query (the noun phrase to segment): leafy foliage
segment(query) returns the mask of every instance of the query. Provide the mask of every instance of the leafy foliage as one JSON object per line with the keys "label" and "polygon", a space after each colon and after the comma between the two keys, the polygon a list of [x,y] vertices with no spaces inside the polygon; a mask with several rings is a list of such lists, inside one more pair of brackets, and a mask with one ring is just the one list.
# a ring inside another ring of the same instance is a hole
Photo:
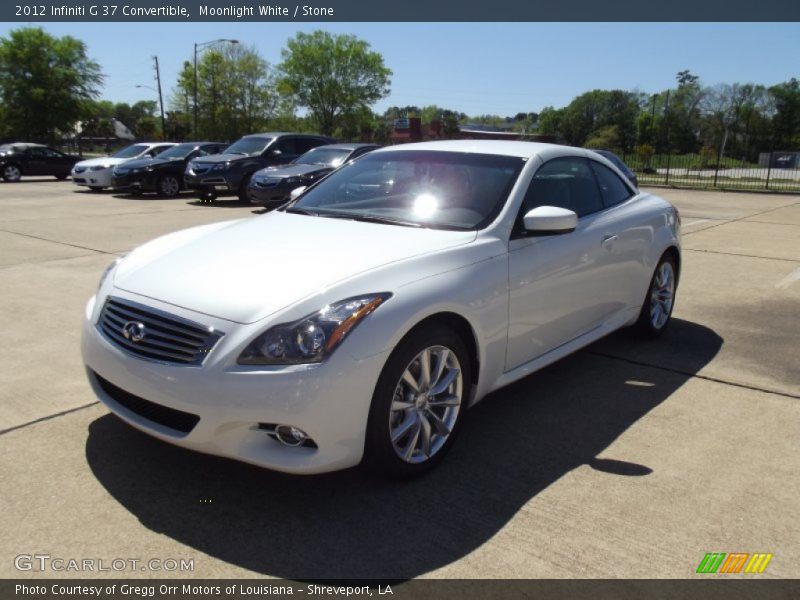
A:
{"label": "leafy foliage", "polygon": [[87,116],[93,99],[97,98],[103,79],[99,65],[88,57],[84,43],[70,36],[54,37],[36,26],[11,31],[7,38],[0,38],[0,94],[3,124],[1,128],[7,136],[23,140],[53,141],[56,137],[70,133],[78,122]]}
{"label": "leafy foliage", "polygon": [[383,58],[379,53],[371,51],[368,43],[350,35],[336,35],[320,30],[308,34],[301,32],[287,42],[287,46],[282,52],[283,61],[279,66],[281,89],[293,96],[299,106],[307,107],[321,134],[332,134],[345,121],[350,120],[389,93],[391,71],[384,65]]}

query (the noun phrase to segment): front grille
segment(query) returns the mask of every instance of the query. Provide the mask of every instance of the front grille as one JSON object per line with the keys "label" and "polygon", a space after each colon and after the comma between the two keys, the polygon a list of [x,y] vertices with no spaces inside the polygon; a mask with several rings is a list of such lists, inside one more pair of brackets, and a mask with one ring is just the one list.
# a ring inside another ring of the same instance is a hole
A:
{"label": "front grille", "polygon": [[142,358],[181,365],[199,365],[224,333],[191,321],[134,302],[109,296],[101,312],[97,327],[107,339],[128,353]]}
{"label": "front grille", "polygon": [[127,409],[141,417],[155,423],[182,433],[187,434],[192,431],[201,418],[197,415],[166,407],[134,395],[116,386],[100,376],[96,372],[92,372],[102,390],[116,402]]}

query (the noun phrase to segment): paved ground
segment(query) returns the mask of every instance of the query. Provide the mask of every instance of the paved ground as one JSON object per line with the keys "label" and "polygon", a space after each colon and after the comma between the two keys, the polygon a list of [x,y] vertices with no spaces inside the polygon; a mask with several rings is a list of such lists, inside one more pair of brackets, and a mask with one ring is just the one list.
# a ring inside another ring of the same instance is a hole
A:
{"label": "paved ground", "polygon": [[79,325],[84,305],[105,266],[117,255],[159,234],[192,225],[253,215],[250,206],[198,206],[189,199],[138,199],[76,191],[70,183],[36,179],[19,184],[0,184],[0,332],[0,487],[0,577],[20,576],[13,563],[18,554],[43,553],[62,558],[194,558],[194,577],[257,575],[292,577],[691,577],[705,552],[770,552],[776,555],[763,576],[800,577],[800,365],[800,197],[662,190],[682,211],[685,236],[684,268],[672,330],[659,342],[640,342],[622,332],[494,395],[470,413],[458,446],[434,475],[406,485],[377,481],[356,471],[311,478],[292,478],[171,447],[130,429],[96,404],[84,379],[78,352]]}

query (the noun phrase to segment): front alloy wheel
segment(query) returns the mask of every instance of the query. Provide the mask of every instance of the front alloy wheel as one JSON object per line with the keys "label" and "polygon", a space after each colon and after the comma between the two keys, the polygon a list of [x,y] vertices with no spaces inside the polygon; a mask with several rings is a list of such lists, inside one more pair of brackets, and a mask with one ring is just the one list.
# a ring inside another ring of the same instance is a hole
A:
{"label": "front alloy wheel", "polygon": [[452,446],[463,420],[472,379],[469,355],[462,338],[448,327],[438,324],[430,324],[411,333],[395,348],[384,367],[375,390],[369,416],[364,460],[382,473],[392,476],[408,478],[423,474],[438,463]]}
{"label": "front alloy wheel", "polygon": [[641,311],[637,325],[638,331],[647,337],[657,337],[664,331],[669,323],[674,305],[677,284],[676,275],[676,265],[674,259],[666,253],[660,260],[651,280],[650,286]]}
{"label": "front alloy wheel", "polygon": [[180,183],[175,176],[167,175],[160,178],[158,187],[159,193],[161,196],[169,198],[177,196],[180,190]]}
{"label": "front alloy wheel", "polygon": [[414,464],[424,462],[441,450],[451,433],[461,410],[463,395],[463,378],[459,361],[455,354],[444,346],[432,346],[419,353],[406,368],[396,386],[391,407],[389,428],[392,444],[397,455],[405,462]]}
{"label": "front alloy wheel", "polygon": [[3,178],[7,182],[12,183],[20,181],[21,176],[21,170],[15,165],[6,165],[3,170],[2,174]]}

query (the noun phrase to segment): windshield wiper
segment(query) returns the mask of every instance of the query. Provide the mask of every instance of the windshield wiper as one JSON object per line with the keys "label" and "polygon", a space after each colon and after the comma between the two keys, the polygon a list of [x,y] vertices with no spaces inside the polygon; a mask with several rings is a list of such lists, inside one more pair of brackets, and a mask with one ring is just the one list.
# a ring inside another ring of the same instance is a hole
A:
{"label": "windshield wiper", "polygon": [[294,214],[298,214],[310,216],[320,216],[320,213],[303,208],[293,207],[289,207],[282,210],[284,212]]}
{"label": "windshield wiper", "polygon": [[421,223],[383,216],[372,215],[341,213],[337,212],[333,213],[322,212],[317,214],[322,217],[345,219],[362,222],[394,225],[412,227],[418,228],[422,227]]}

